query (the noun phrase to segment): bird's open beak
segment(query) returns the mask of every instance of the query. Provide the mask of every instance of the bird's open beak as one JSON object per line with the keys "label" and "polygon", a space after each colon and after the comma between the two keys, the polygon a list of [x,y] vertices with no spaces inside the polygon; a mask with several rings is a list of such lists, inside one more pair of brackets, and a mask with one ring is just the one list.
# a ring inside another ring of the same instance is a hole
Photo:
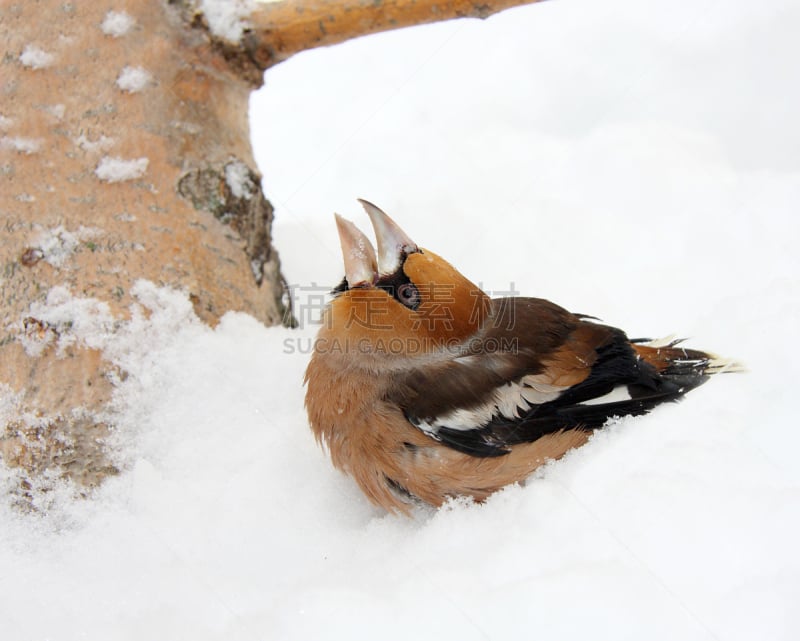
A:
{"label": "bird's open beak", "polygon": [[419,251],[417,246],[389,216],[375,205],[365,200],[358,199],[370,217],[375,233],[378,247],[377,258],[375,250],[368,238],[351,222],[335,214],[345,266],[346,279],[350,288],[374,284],[380,275],[388,275],[394,273],[408,254]]}
{"label": "bird's open beak", "polygon": [[353,288],[361,286],[374,284],[378,277],[376,253],[369,239],[351,222],[336,214],[335,215],[344,261],[346,279],[349,287]]}
{"label": "bird's open beak", "polygon": [[405,256],[418,251],[418,247],[406,234],[388,215],[375,205],[363,199],[358,199],[370,218],[374,229],[378,248],[378,270],[381,275],[393,274],[397,269]]}

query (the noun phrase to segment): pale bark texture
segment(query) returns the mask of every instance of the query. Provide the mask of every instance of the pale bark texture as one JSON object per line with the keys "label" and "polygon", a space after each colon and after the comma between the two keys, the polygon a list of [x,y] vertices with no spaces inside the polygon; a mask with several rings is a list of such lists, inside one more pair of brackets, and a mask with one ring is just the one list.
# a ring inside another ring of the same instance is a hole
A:
{"label": "pale bark texture", "polygon": [[0,454],[7,465],[20,465],[34,474],[49,471],[90,487],[115,470],[102,445],[110,426],[100,419],[119,375],[98,351],[79,345],[59,350],[54,339],[38,354],[31,354],[26,342],[56,338],[63,328],[37,318],[31,306],[44,301],[53,287],[66,288],[73,296],[106,302],[114,316],[124,320],[132,303],[131,290],[138,278],[186,290],[200,319],[212,324],[228,310],[243,310],[269,325],[285,319],[278,257],[270,243],[271,207],[262,194],[249,140],[248,97],[253,84],[229,66],[205,30],[189,28],[179,10],[157,1],[115,2],[114,10],[130,15],[128,31],[109,27],[107,3],[50,1],[3,3],[0,15],[4,55],[0,69],[0,202],[2,275],[0,279],[0,393],[13,396],[14,417],[7,417],[0,433]]}
{"label": "pale bark texture", "polygon": [[103,443],[113,426],[106,411],[115,385],[126,376],[90,344],[58,340],[70,328],[36,314],[56,296],[92,300],[121,322],[130,316],[139,279],[185,291],[200,319],[212,325],[228,310],[244,311],[268,325],[292,322],[285,302],[278,256],[271,244],[272,207],[263,195],[249,140],[248,96],[261,82],[264,69],[298,51],[389,28],[463,16],[483,17],[518,2],[309,1],[256,4],[251,16],[243,18],[241,35],[235,42],[200,11],[200,3],[156,0],[119,0],[114,3],[0,0],[0,34],[4,49],[0,67],[0,453],[4,464],[22,471],[16,492],[21,505],[29,504],[35,478],[66,478],[89,489],[117,470]]}

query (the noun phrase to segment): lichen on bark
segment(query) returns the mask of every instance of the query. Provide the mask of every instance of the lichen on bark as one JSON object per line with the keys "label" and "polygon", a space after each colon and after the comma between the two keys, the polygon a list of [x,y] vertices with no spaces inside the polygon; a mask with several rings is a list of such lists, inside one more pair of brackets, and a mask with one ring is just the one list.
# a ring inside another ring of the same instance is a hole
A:
{"label": "lichen on bark", "polygon": [[256,284],[260,287],[266,281],[274,284],[277,275],[281,288],[270,287],[275,306],[281,311],[281,323],[290,327],[296,326],[283,278],[280,274],[279,260],[271,241],[271,228],[275,210],[264,196],[259,175],[240,160],[234,158],[223,164],[188,171],[178,181],[178,193],[190,202],[195,209],[205,211],[213,215],[215,219],[232,229],[236,235],[234,240],[241,241]]}

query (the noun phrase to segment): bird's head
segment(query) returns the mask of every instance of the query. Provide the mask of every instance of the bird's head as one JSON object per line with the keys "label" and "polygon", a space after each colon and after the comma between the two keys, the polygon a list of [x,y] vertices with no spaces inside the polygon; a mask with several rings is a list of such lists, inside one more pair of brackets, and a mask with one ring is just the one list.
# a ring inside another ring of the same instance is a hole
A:
{"label": "bird's head", "polygon": [[390,363],[402,368],[403,362],[461,350],[481,326],[489,311],[489,297],[444,259],[428,250],[419,248],[388,215],[371,203],[361,200],[374,228],[377,244],[377,253],[367,237],[351,222],[335,215],[345,264],[345,278],[334,291],[334,298],[326,312],[315,350],[336,350],[344,356],[366,358],[368,362]]}

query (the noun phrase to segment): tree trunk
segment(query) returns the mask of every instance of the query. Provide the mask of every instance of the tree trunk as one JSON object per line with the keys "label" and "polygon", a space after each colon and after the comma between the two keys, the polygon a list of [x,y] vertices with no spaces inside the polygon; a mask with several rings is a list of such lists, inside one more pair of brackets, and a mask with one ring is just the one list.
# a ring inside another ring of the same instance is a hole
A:
{"label": "tree trunk", "polygon": [[35,476],[66,477],[89,489],[117,470],[101,445],[110,428],[104,413],[116,380],[123,376],[92,343],[61,341],[71,322],[41,312],[68,300],[90,301],[98,313],[120,321],[129,317],[138,279],[186,291],[199,318],[212,325],[228,310],[243,310],[268,325],[293,322],[285,303],[278,256],[271,244],[272,207],[263,195],[250,144],[247,118],[249,92],[261,83],[264,69],[300,50],[383,29],[467,15],[483,17],[496,10],[525,2],[332,1],[258,3],[251,15],[241,11],[247,2],[119,0],[109,12],[105,3],[41,1],[0,3],[0,33],[6,49],[0,66],[0,297],[3,306],[0,327],[0,454],[5,464],[23,469],[18,492],[24,504]]}

